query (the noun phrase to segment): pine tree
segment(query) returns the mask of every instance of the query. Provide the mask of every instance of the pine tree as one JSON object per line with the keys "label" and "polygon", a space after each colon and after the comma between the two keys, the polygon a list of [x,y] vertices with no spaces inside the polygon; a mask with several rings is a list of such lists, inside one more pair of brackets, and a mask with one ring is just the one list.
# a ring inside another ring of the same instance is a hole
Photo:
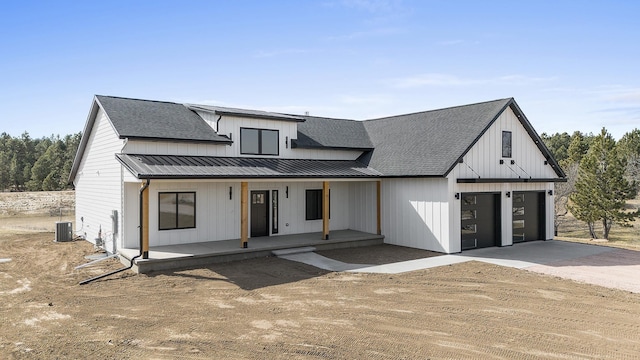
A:
{"label": "pine tree", "polygon": [[601,221],[603,228],[603,238],[608,240],[611,227],[615,223],[624,226],[632,226],[628,224],[636,217],[640,216],[640,212],[629,212],[625,211],[626,200],[633,199],[638,191],[635,182],[628,181],[625,177],[626,159],[619,155],[616,143],[612,136],[603,128],[600,134],[594,138],[587,153],[582,159],[579,166],[578,177],[575,185],[576,190],[570,197],[571,202],[570,209],[576,218],[587,223],[591,237],[597,238],[594,227],[596,221]]}
{"label": "pine tree", "polygon": [[634,130],[625,134],[618,143],[620,148],[621,153],[627,160],[627,176],[636,182],[640,180],[640,129],[634,129]]}

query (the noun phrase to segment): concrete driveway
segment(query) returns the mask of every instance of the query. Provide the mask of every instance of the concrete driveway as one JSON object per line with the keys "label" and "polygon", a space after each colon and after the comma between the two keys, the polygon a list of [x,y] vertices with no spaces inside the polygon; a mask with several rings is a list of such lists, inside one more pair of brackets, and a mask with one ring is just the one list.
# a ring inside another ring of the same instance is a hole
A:
{"label": "concrete driveway", "polygon": [[447,265],[474,260],[547,274],[586,283],[624,290],[640,294],[640,252],[603,246],[553,240],[529,242],[506,247],[496,247],[471,250],[458,254],[452,254],[388,264],[371,266],[360,264],[346,264],[331,260],[327,263],[326,258],[314,253],[300,254],[297,259],[295,255],[286,257],[290,260],[299,261],[328,270],[337,271],[383,273],[394,274]]}

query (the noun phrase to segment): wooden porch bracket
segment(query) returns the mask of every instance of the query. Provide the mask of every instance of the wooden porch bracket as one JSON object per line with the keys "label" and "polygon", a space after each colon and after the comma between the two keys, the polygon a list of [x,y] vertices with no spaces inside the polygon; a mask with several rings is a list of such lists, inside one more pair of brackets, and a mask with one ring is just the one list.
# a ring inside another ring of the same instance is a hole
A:
{"label": "wooden porch bracket", "polygon": [[141,250],[143,259],[149,259],[149,193],[150,191],[148,186],[145,188],[143,183],[142,200],[142,248]]}
{"label": "wooden porch bracket", "polygon": [[381,230],[381,181],[377,181],[376,184],[376,189],[377,209],[377,235],[381,235],[382,231]]}
{"label": "wooden porch bracket", "polygon": [[248,182],[241,182],[241,248],[247,248],[248,246]]}
{"label": "wooden porch bracket", "polygon": [[322,194],[323,198],[322,205],[323,232],[322,236],[323,240],[329,240],[329,205],[330,207],[329,200],[329,184],[328,180],[323,182]]}

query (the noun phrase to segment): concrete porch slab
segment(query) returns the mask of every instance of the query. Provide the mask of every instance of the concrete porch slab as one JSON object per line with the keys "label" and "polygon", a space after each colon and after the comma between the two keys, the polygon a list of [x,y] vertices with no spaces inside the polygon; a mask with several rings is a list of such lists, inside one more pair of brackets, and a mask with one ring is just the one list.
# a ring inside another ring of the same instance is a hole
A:
{"label": "concrete porch slab", "polygon": [[[337,230],[331,232],[329,240],[322,240],[322,232],[264,237],[250,238],[248,242],[248,248],[241,248],[240,239],[151,247],[149,253],[149,259],[136,259],[132,269],[136,272],[141,273],[164,270],[189,268],[224,262],[255,258],[272,256],[272,251],[276,250],[309,247],[314,247],[318,250],[323,250],[378,245],[384,243],[384,236],[352,230]],[[131,259],[140,253],[138,249],[123,248],[119,250],[120,259],[123,264],[128,266]]]}

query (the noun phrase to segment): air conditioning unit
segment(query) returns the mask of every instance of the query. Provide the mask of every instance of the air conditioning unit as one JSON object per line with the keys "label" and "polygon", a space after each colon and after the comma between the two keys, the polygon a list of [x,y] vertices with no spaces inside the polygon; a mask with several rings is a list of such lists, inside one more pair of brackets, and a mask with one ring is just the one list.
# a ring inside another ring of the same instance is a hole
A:
{"label": "air conditioning unit", "polygon": [[70,222],[56,222],[55,241],[58,242],[65,242],[72,241],[73,239],[72,223]]}

